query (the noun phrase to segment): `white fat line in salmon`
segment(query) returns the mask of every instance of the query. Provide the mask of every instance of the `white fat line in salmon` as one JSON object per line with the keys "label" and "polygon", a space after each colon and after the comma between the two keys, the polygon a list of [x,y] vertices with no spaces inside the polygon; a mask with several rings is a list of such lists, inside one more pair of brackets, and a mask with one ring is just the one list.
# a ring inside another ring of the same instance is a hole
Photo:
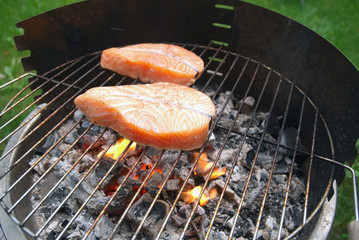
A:
{"label": "white fat line in salmon", "polygon": [[170,105],[174,107],[177,107],[186,109],[203,115],[211,119],[212,119],[212,116],[208,114],[197,110],[189,107],[178,104],[172,103],[165,101],[154,100],[151,98],[144,96],[137,95],[135,94],[131,94],[121,93],[115,92],[117,93],[113,93],[114,95],[128,97],[137,99],[147,101],[147,102],[162,103]]}
{"label": "white fat line in salmon", "polygon": [[139,49],[127,48],[127,50],[136,51],[143,51],[156,53],[164,55],[166,55],[172,58],[180,61],[187,65],[195,71],[196,71],[197,75],[199,74],[199,71],[190,63],[183,59],[177,57],[173,55],[168,52],[159,50],[149,49]]}

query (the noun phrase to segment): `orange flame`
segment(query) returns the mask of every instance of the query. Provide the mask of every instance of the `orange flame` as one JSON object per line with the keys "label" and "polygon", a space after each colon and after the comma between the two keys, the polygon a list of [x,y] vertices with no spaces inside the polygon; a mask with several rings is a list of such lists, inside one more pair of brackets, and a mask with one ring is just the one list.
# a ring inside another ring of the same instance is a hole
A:
{"label": "orange flame", "polygon": [[[183,193],[181,197],[186,203],[191,203],[195,201],[195,200],[199,198],[200,193],[202,189],[202,187],[200,186],[196,186],[191,190]],[[203,194],[200,200],[200,205],[202,206],[206,204],[208,200],[208,198]]]}
{"label": "orange flame", "polygon": [[[194,174],[196,175],[203,176],[207,175],[207,173],[209,173],[214,164],[214,162],[212,162],[208,161],[208,158],[206,153],[202,153],[198,160]],[[225,174],[227,170],[227,168],[223,168],[215,167],[210,177],[210,181],[211,180],[215,179]],[[198,152],[194,152],[196,153],[193,153],[193,159],[195,160],[197,157],[199,153]]]}
{"label": "orange flame", "polygon": [[[142,164],[138,169],[138,171],[142,170],[150,169],[154,166],[150,164],[149,165],[143,164]],[[158,167],[156,167],[151,174],[148,179],[148,180],[151,179],[151,178],[155,172],[157,172],[161,174],[163,173],[163,172],[162,168]],[[139,180],[139,177],[138,172],[133,176],[134,179]],[[158,185],[158,188],[162,187],[160,186],[162,185]]]}
{"label": "orange flame", "polygon": [[[192,189],[192,190],[185,192],[181,195],[182,200],[186,202],[187,203],[191,203],[198,199],[202,190],[202,188],[201,186],[197,186]],[[212,188],[208,194],[206,191],[203,193],[199,203],[202,207],[203,206],[209,201],[207,200],[214,199],[217,195],[217,190],[214,188]]]}
{"label": "orange flame", "polygon": [[209,190],[209,197],[210,199],[214,199],[218,194],[218,192],[216,188],[213,188]]}
{"label": "orange flame", "polygon": [[[205,154],[205,152],[200,155],[195,168],[194,175],[196,175],[204,177],[209,174],[209,173],[214,166],[215,162],[208,161],[208,157],[206,152]],[[187,203],[191,203],[198,199],[200,196],[200,192],[202,191],[202,187],[201,186],[197,186],[195,187],[189,191],[185,192],[181,195],[181,199]],[[203,206],[211,199],[215,199],[218,194],[217,190],[216,188],[212,188],[209,190],[206,189],[203,193],[199,202],[200,205]],[[215,167],[210,177],[210,181],[217,178],[225,174],[227,170],[227,168],[225,168]],[[197,159],[199,152],[193,152],[193,158],[194,162]]]}
{"label": "orange flame", "polygon": [[[198,161],[196,167],[194,174],[196,175],[203,176],[207,174],[210,170],[212,167],[214,163],[208,161],[208,158],[206,153],[202,153],[200,156]],[[199,153],[195,152],[193,156],[194,160],[196,159]]]}
{"label": "orange flame", "polygon": [[[120,138],[115,144],[111,146],[105,154],[104,156],[105,156],[112,159],[118,159],[125,150],[128,145],[130,142],[130,140],[124,138]],[[137,143],[133,142],[126,152],[125,154],[133,153],[135,151]],[[102,150],[98,155],[99,158],[101,155],[105,150]]]}
{"label": "orange flame", "polygon": [[227,168],[222,168],[216,167],[212,173],[210,177],[210,181],[211,180],[215,179],[225,174],[227,170]]}

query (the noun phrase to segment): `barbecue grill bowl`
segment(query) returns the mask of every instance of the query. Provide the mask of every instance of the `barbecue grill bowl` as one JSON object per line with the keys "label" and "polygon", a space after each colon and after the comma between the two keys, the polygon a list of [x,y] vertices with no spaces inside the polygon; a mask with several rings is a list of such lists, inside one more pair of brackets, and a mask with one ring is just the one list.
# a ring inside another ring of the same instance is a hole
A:
{"label": "barbecue grill bowl", "polygon": [[[292,101],[291,109],[288,113],[288,121],[295,126],[298,122],[303,95],[307,96],[306,103],[309,107],[304,115],[303,126],[313,126],[313,118],[318,108],[320,113],[316,137],[315,154],[344,163],[346,160],[350,166],[356,155],[355,142],[359,135],[359,124],[355,122],[359,117],[358,72],[350,62],[334,47],[315,33],[301,25],[283,16],[257,6],[242,2],[220,1],[216,2],[200,1],[160,1],[117,1],[104,0],[83,2],[48,12],[20,23],[16,26],[24,28],[24,35],[14,38],[19,50],[31,50],[31,56],[22,60],[25,70],[36,70],[40,75],[72,59],[110,47],[141,42],[165,42],[194,43],[205,46],[211,43],[215,48],[220,47],[253,59],[249,67],[254,69],[256,61],[260,62],[263,69],[269,68],[283,75],[297,86]],[[311,203],[309,213],[317,206],[327,190],[333,178],[332,173],[333,165],[322,159],[313,163],[311,170],[311,180],[318,188],[310,193]],[[290,84],[288,82],[278,95],[278,101],[273,110],[274,115],[281,116],[284,111]],[[276,85],[269,85],[263,96],[262,110],[269,110],[272,98],[276,90]],[[313,127],[303,128],[301,135],[301,139],[308,152],[312,147]],[[266,72],[262,71],[257,78],[264,80],[255,82],[250,94],[256,98],[260,95],[261,87],[266,77]],[[343,168],[335,168],[334,178],[340,183],[344,175]],[[223,82],[223,90],[232,89],[235,80]],[[307,224],[301,236],[306,237],[314,226]],[[242,84],[247,86],[252,76],[244,74]],[[246,88],[237,88],[235,94],[242,97],[245,93]],[[48,109],[43,114],[45,118],[54,109]],[[308,162],[310,157],[303,164],[303,169],[307,171]],[[216,3],[225,4],[234,8],[223,8]],[[51,99],[51,95],[41,100],[48,103]],[[66,111],[58,114],[58,119],[62,118]],[[16,175],[10,178],[16,179]]]}
{"label": "barbecue grill bowl", "polygon": [[[271,67],[295,83],[317,106],[327,123],[334,141],[334,149],[337,161],[351,165],[357,154],[355,143],[359,135],[359,124],[355,123],[359,116],[358,71],[342,53],[319,35],[302,25],[286,17],[261,7],[239,1],[212,1],[200,0],[195,2],[188,0],[180,1],[150,1],[142,0],[126,1],[99,0],[95,1],[85,1],[48,12],[18,23],[17,26],[24,29],[24,35],[14,38],[18,50],[30,50],[32,56],[22,59],[25,71],[36,70],[40,75],[72,59],[110,47],[145,42],[195,43],[206,46],[209,42],[220,44],[231,51],[251,58]],[[344,171],[337,169],[335,176],[340,183],[343,178]],[[220,8],[221,3],[234,9]],[[227,83],[224,87],[232,88]]]}

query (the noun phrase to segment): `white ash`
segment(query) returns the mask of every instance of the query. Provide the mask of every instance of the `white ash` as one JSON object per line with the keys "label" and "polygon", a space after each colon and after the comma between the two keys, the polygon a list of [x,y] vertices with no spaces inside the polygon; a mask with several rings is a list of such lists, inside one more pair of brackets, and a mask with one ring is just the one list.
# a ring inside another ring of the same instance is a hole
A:
{"label": "white ash", "polygon": [[30,159],[29,164],[30,166],[34,166],[33,169],[34,170],[40,175],[44,174],[49,167],[50,167],[52,163],[53,163],[58,159],[55,157],[53,157],[46,155],[41,161],[37,163],[37,162],[39,158],[38,156],[34,156],[34,157]]}
{"label": "white ash", "polygon": [[226,114],[230,114],[230,112],[233,108],[234,110],[234,104],[233,102],[229,91],[228,91],[224,93],[220,93],[217,99],[216,110],[216,115],[217,115],[221,112],[226,101],[228,101],[228,102],[224,109],[224,113]]}
{"label": "white ash", "polygon": [[[210,182],[206,190],[216,188],[220,194],[224,190],[224,197],[219,207],[210,235],[210,239],[228,239],[231,228],[235,227],[234,239],[252,239],[261,203],[273,161],[277,136],[267,133],[255,164],[252,178],[250,179],[240,214],[235,224],[234,217],[241,200],[253,160],[253,156],[258,146],[258,141],[248,138],[244,139],[243,134],[259,138],[263,131],[269,115],[265,112],[254,112],[255,100],[252,96],[239,100],[226,92],[220,94],[214,101],[218,114],[223,110],[218,122],[219,128],[215,128],[207,144],[208,161],[214,161],[219,158],[217,166],[229,169],[233,166],[233,171],[228,186],[224,189],[225,183],[228,173]],[[93,195],[79,215],[67,230],[63,237],[72,238],[79,238],[84,235],[112,196],[105,193],[106,186],[114,182],[121,184],[125,176],[138,160],[137,155],[127,156],[115,166],[98,190],[93,193],[94,189],[115,161],[105,158],[90,172],[86,173],[96,162],[98,153],[109,146],[119,136],[114,131],[95,126],[78,141],[74,148],[68,149],[91,124],[85,117],[72,131],[68,132],[71,127],[82,119],[83,115],[80,111],[76,111],[73,119],[65,123],[58,129],[56,140],[67,133],[66,139],[47,155],[42,160],[34,169],[35,174],[34,179],[38,179],[65,152],[64,156],[54,167],[50,176],[56,178],[48,183],[41,183],[33,190],[32,201],[35,206],[46,193],[43,189],[51,189],[58,179],[67,174],[65,179],[35,213],[40,223],[44,223],[66,196],[78,185],[76,190],[61,208],[59,212],[42,233],[41,237],[57,236],[92,193]],[[121,213],[135,194],[134,188],[138,188],[151,170],[156,158],[160,155],[161,151],[149,147],[142,159],[114,199],[91,233],[89,239],[104,239],[108,238]],[[272,178],[258,234],[262,239],[276,239],[278,232],[284,196],[286,189],[293,151],[280,148]],[[166,176],[171,176],[159,198],[158,202],[171,206],[188,175],[193,165],[192,152],[184,152],[179,159],[178,164],[170,175],[170,170],[179,156],[179,150],[166,150],[158,164],[163,173],[154,172],[145,187],[147,193],[139,195],[141,200],[146,195],[146,201],[150,202],[158,191],[158,187]],[[282,237],[288,236],[290,232],[301,224],[298,220],[302,214],[302,203],[304,198],[305,188],[304,181],[294,174],[292,179],[286,217],[282,232]],[[176,205],[160,239],[178,239],[188,218],[190,217],[193,205],[180,200]],[[201,238],[209,225],[219,198],[218,196],[203,206],[198,205],[186,235],[191,239]],[[138,214],[135,209],[141,203],[137,200],[130,209],[131,214],[123,220],[114,239],[130,239],[141,219],[134,217]],[[151,217],[139,234],[138,239],[154,238],[161,225]],[[185,191],[204,182],[204,178],[191,174],[185,187]],[[289,129],[280,142],[289,147],[293,147],[293,134],[296,129]],[[73,168],[73,166],[89,145],[93,146]],[[233,132],[229,134],[227,143],[223,146],[227,131],[233,124]],[[32,166],[42,155],[35,155],[28,163]],[[207,94],[214,96],[215,91],[209,89]],[[103,134],[94,145],[93,141],[101,134]],[[151,167],[140,170],[143,165]],[[140,145],[133,153],[142,149]],[[241,111],[238,113],[238,106],[242,106]],[[89,174],[83,180],[84,174]],[[136,180],[137,174],[142,174]],[[238,119],[234,118],[238,114]]]}
{"label": "white ash", "polygon": [[73,116],[73,119],[77,122],[79,122],[82,118],[83,116],[84,118],[84,115],[80,110],[76,110]]}
{"label": "white ash", "polygon": [[250,97],[246,97],[244,100],[240,100],[237,104],[237,105],[242,104],[242,102],[252,108],[254,108],[255,102],[256,102],[254,98],[252,96],[248,96]]}
{"label": "white ash", "polygon": [[228,237],[226,233],[222,231],[217,232],[215,231],[211,231],[210,234],[209,238],[212,239],[224,240],[228,239]]}
{"label": "white ash", "polygon": [[241,175],[242,177],[240,170],[238,166],[234,166],[234,169],[231,177],[230,184],[230,185],[235,184],[237,184],[241,179]]}

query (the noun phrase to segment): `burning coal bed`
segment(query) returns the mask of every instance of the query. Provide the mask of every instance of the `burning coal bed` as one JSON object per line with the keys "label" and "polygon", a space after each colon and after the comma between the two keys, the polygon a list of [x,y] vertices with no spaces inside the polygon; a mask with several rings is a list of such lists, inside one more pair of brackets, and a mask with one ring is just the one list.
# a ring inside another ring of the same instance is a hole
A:
{"label": "burning coal bed", "polygon": [[[209,239],[227,239],[233,226],[236,212],[240,203],[246,183],[265,124],[268,119],[268,113],[260,112],[253,113],[255,101],[251,96],[241,100],[233,99],[227,92],[220,94],[214,101],[218,115],[222,109],[226,99],[230,99],[202,154],[198,156],[199,150],[182,152],[175,150],[162,151],[137,145],[134,142],[120,160],[121,155],[130,142],[113,131],[91,124],[79,111],[50,137],[29,162],[30,167],[40,160],[34,168],[34,181],[47,174],[32,192],[32,203],[34,208],[45,198],[34,214],[40,226],[46,225],[40,236],[45,239],[53,239],[62,234],[62,238],[77,239],[86,234],[97,218],[97,223],[89,235],[89,239],[104,239],[109,237],[116,227],[115,239],[130,239],[142,221],[153,200],[157,198],[136,239],[153,239],[158,233],[188,175],[188,180],[181,195],[170,216],[161,235],[161,239],[178,239],[207,178],[211,177],[185,234],[185,239],[203,239],[208,229],[231,168],[234,165],[228,186],[225,190],[210,232]],[[278,130],[266,135],[260,149],[233,235],[235,239],[252,239],[275,153]],[[279,148],[258,234],[259,239],[277,239],[290,169],[292,162],[292,152],[283,148]],[[300,225],[303,212],[302,208],[305,197],[305,188],[299,168],[295,163],[295,170],[291,182],[282,232],[283,238]],[[285,130],[280,144],[293,146],[296,131],[293,127]],[[241,101],[244,101],[241,112],[227,141],[224,141]],[[48,148],[62,136],[66,136],[52,150]],[[279,124],[269,124],[272,129],[281,129]],[[248,137],[241,144],[248,126]],[[62,177],[63,181],[54,189],[53,187]],[[198,161],[192,173],[190,171],[198,157]],[[206,95],[213,96],[214,91],[207,91]],[[241,145],[239,158],[235,158]],[[128,212],[122,220],[121,217],[126,210]],[[54,216],[50,222],[46,222],[50,216]],[[51,195],[46,194],[53,188]],[[121,225],[115,226],[120,219]],[[211,168],[214,169],[210,177]],[[162,186],[167,177],[167,182]],[[47,150],[51,151],[44,155]],[[131,200],[133,204],[129,207]]]}

